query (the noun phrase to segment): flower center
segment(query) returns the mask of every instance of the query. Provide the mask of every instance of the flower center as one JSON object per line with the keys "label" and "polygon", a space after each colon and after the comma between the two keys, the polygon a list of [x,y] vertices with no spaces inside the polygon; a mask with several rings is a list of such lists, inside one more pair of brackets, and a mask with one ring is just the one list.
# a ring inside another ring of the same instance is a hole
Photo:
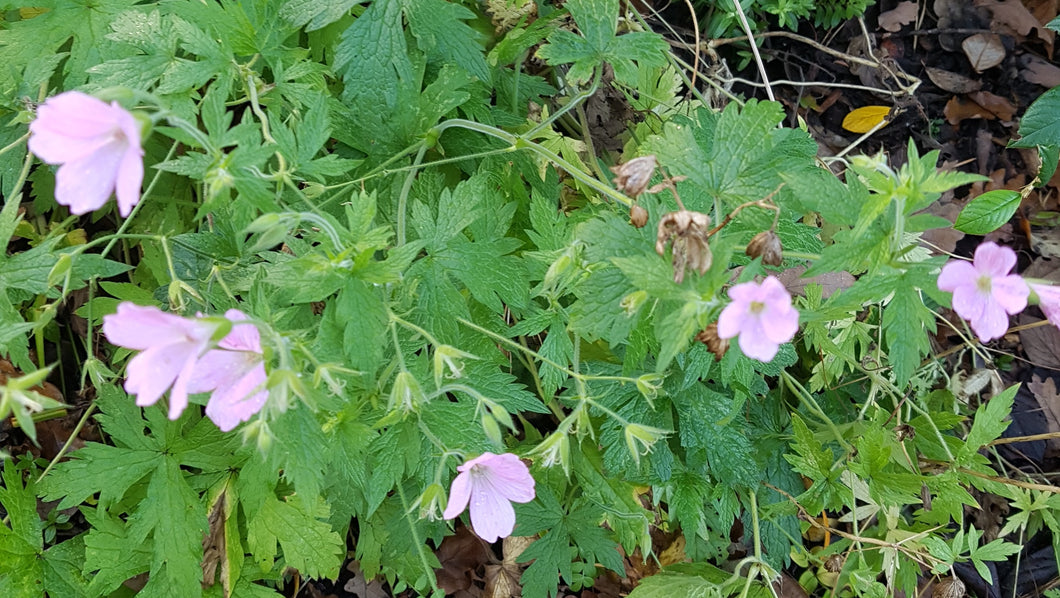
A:
{"label": "flower center", "polygon": [[992,277],[984,275],[978,278],[977,283],[977,287],[980,292],[986,294],[990,294],[992,290]]}
{"label": "flower center", "polygon": [[751,314],[756,315],[760,314],[764,310],[766,306],[764,302],[752,301],[750,303],[749,310]]}

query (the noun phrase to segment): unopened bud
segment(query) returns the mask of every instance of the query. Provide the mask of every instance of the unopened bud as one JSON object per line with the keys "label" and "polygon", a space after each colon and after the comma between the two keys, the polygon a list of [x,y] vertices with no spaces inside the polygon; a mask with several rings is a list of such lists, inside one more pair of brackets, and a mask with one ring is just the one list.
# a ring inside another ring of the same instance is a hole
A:
{"label": "unopened bud", "polygon": [[720,361],[729,348],[729,343],[728,339],[723,339],[719,337],[716,323],[712,323],[695,336],[695,340],[703,343],[714,356],[716,361]]}
{"label": "unopened bud", "polygon": [[404,371],[398,373],[393,384],[388,409],[392,411],[399,410],[404,413],[414,411],[418,411],[420,405],[426,402],[426,397],[422,391],[418,382],[410,372]]}
{"label": "unopened bud", "polygon": [[771,230],[767,230],[759,233],[753,237],[747,246],[745,254],[752,258],[761,257],[762,263],[777,267],[781,265],[783,258],[782,244],[778,236]]}
{"label": "unopened bud", "polygon": [[633,205],[630,209],[630,223],[638,229],[643,227],[647,224],[649,215],[646,209],[639,205]]}

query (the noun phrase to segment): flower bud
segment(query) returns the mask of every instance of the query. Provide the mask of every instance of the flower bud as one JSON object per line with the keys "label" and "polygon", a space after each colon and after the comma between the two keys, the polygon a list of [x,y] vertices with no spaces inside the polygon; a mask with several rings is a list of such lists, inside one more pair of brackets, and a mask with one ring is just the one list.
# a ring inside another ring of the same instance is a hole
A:
{"label": "flower bud", "polygon": [[773,230],[767,230],[759,233],[752,238],[746,248],[746,255],[752,258],[761,257],[762,263],[777,267],[781,265],[783,257],[781,241]]}
{"label": "flower bud", "polygon": [[570,470],[570,445],[569,434],[563,431],[556,431],[551,434],[529,453],[531,455],[540,457],[540,464],[544,467],[548,468],[557,465],[561,466],[565,474],[569,476]]}
{"label": "flower bud", "polygon": [[487,438],[496,446],[503,446],[503,436],[499,425],[497,421],[488,411],[484,411],[481,416],[480,421]]}
{"label": "flower bud", "polygon": [[620,302],[620,307],[622,307],[628,318],[634,315],[648,298],[647,292],[643,290],[638,290],[626,295]]}
{"label": "flower bud", "polygon": [[638,229],[643,227],[647,224],[649,215],[646,209],[639,205],[633,205],[630,209],[630,223]]}
{"label": "flower bud", "polygon": [[445,496],[445,490],[439,483],[433,483],[425,489],[412,505],[409,512],[418,511],[419,518],[434,521],[442,519],[442,502]]}
{"label": "flower bud", "polygon": [[729,343],[728,339],[721,339],[718,335],[718,324],[713,322],[695,336],[695,340],[701,342],[706,345],[707,349],[714,354],[716,361],[720,361],[729,348]]}
{"label": "flower bud", "polygon": [[440,387],[442,382],[443,377],[452,378],[461,378],[463,367],[462,359],[478,359],[474,355],[461,351],[449,345],[440,345],[435,348],[433,359],[433,369],[434,379],[436,386]]}
{"label": "flower bud", "polygon": [[422,404],[426,402],[426,397],[422,391],[418,382],[410,372],[403,371],[398,373],[394,380],[388,405],[388,410],[399,410],[406,414],[413,411],[417,411]]}
{"label": "flower bud", "polygon": [[625,426],[624,433],[625,440],[629,451],[635,462],[639,465],[640,461],[640,456],[651,452],[654,444],[659,440],[670,434],[666,430],[634,423],[630,423]]}

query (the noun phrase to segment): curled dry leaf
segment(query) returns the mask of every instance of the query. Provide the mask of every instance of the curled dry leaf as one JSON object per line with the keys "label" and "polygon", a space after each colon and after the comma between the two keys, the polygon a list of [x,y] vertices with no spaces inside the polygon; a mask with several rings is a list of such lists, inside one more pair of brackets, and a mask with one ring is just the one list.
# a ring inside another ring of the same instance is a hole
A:
{"label": "curled dry leaf", "polygon": [[881,12],[878,19],[878,23],[881,28],[890,32],[897,32],[901,30],[902,26],[913,23],[917,17],[917,3],[910,1],[904,1],[898,3],[895,8],[884,12]]}
{"label": "curled dry leaf", "polygon": [[781,241],[774,231],[769,230],[758,233],[754,236],[748,244],[746,248],[746,255],[752,258],[761,257],[762,263],[777,267],[781,265],[783,258],[783,254]]}
{"label": "curled dry leaf", "polygon": [[718,335],[718,328],[717,323],[712,323],[695,335],[695,340],[704,344],[707,348],[714,356],[716,361],[720,361],[729,348],[729,341],[726,339],[721,339]]}
{"label": "curled dry leaf", "polygon": [[995,34],[980,33],[969,36],[962,43],[962,47],[973,68],[978,72],[982,72],[999,64],[1004,60],[1006,53],[1004,46],[999,36]]}
{"label": "curled dry leaf", "polygon": [[979,91],[968,95],[970,99],[1003,121],[1012,121],[1018,109],[1008,99],[986,91]]}
{"label": "curled dry leaf", "polygon": [[980,90],[982,86],[981,81],[975,80],[956,73],[932,67],[926,67],[926,72],[930,80],[936,85],[943,90],[958,94],[970,93]]}
{"label": "curled dry leaf", "polygon": [[1060,68],[1053,64],[1039,57],[1029,54],[1024,54],[1021,58],[1022,67],[1020,74],[1026,81],[1037,84],[1050,89],[1054,87],[1060,86]]}

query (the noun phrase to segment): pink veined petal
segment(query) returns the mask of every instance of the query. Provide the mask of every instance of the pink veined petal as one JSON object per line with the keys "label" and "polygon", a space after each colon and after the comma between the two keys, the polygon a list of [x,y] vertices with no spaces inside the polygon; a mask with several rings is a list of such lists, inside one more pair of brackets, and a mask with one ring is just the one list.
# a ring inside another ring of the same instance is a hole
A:
{"label": "pink veined petal", "polygon": [[253,367],[252,357],[244,352],[221,350],[209,350],[197,362],[193,379],[189,381],[187,390],[191,395],[215,390],[242,376]]}
{"label": "pink veined petal", "polygon": [[219,346],[226,349],[262,353],[259,330],[253,323],[239,323],[247,320],[246,315],[235,309],[226,311],[225,317],[234,323],[230,332],[220,341]]}
{"label": "pink veined petal", "polygon": [[115,191],[120,215],[125,218],[130,214],[134,206],[139,202],[144,172],[142,154],[138,147],[130,146],[124,153],[116,172]]}
{"label": "pink veined petal", "polygon": [[136,404],[140,406],[153,405],[176,380],[189,359],[194,361],[195,355],[194,347],[187,345],[163,345],[148,349],[133,357],[128,364],[124,387],[128,393],[136,395]]}
{"label": "pink veined petal", "polygon": [[108,340],[115,345],[136,350],[144,350],[161,345],[186,342],[190,339],[206,344],[212,331],[210,326],[169,313],[152,306],[140,306],[127,301],[119,304],[116,313],[103,317],[103,331]]}
{"label": "pink veined petal", "polygon": [[454,478],[451,486],[449,498],[446,509],[443,514],[443,518],[447,520],[452,519],[460,515],[468,505],[472,493],[471,482],[471,473],[463,471]]}
{"label": "pink veined petal", "polygon": [[111,141],[105,136],[90,137],[83,139],[72,138],[66,135],[60,130],[56,131],[39,127],[34,128],[34,124],[40,121],[35,121],[30,125],[31,135],[28,145],[31,152],[43,161],[49,164],[62,164],[66,162],[78,160],[89,156]]}
{"label": "pink veined petal", "polygon": [[978,318],[970,320],[970,325],[980,339],[984,343],[1004,335],[1008,328],[1009,319],[1003,308],[995,302],[991,301],[985,305],[982,315]]}
{"label": "pink veined petal", "polygon": [[119,144],[112,143],[100,147],[96,152],[74,161],[68,162],[60,166],[56,174],[56,183],[55,196],[58,203],[69,207],[72,214],[85,214],[103,206],[114,191],[119,166],[122,160],[125,148]]}
{"label": "pink veined petal", "polygon": [[1017,314],[1026,307],[1030,289],[1020,275],[1013,274],[1004,277],[996,278],[992,281],[992,295],[995,301],[1009,314]]}
{"label": "pink veined petal", "polygon": [[198,353],[196,350],[184,363],[170,391],[169,408],[168,418],[175,421],[181,414],[188,404],[188,385],[193,375],[198,358]]}
{"label": "pink veined petal", "polygon": [[748,304],[733,302],[724,308],[719,316],[717,333],[719,338],[726,339],[732,338],[736,336],[748,325],[748,321],[754,319],[748,312]]}
{"label": "pink veined petal", "polygon": [[263,363],[259,365],[238,378],[232,385],[218,388],[212,395],[206,407],[206,415],[217,424],[219,429],[224,432],[230,431],[240,423],[248,420],[263,407],[268,397],[268,392],[264,390],[266,375]]}
{"label": "pink veined petal", "polygon": [[496,541],[500,538],[509,536],[514,529],[515,521],[515,514],[511,503],[498,492],[487,484],[475,484],[472,490],[470,510],[470,516],[472,527],[476,534],[485,541],[491,543]]}
{"label": "pink veined petal", "polygon": [[956,288],[970,283],[974,284],[980,275],[973,265],[965,261],[951,261],[942,267],[937,284],[939,289],[944,291],[953,292]]}
{"label": "pink veined petal", "polygon": [[982,315],[989,300],[989,296],[984,294],[974,285],[969,285],[959,286],[953,290],[953,298],[952,303],[954,311],[963,318],[970,321],[979,319]]}
{"label": "pink veined petal", "polygon": [[532,501],[535,496],[535,481],[526,465],[515,454],[505,453],[490,461],[489,475],[495,489],[509,501],[523,503]]}
{"label": "pink veined petal", "polygon": [[36,122],[53,129],[62,131],[69,136],[83,138],[105,135],[115,128],[116,120],[113,104],[109,104],[93,96],[77,91],[69,91],[49,98],[38,107]]}
{"label": "pink veined petal", "polygon": [[974,267],[982,274],[986,274],[992,277],[998,277],[1008,275],[1015,265],[1017,260],[1015,252],[1011,248],[998,245],[992,242],[986,242],[980,244],[976,249],[974,256]]}
{"label": "pink veined petal", "polygon": [[763,280],[760,286],[762,293],[761,301],[771,304],[783,301],[790,305],[791,301],[790,295],[782,283],[775,277],[770,275]]}
{"label": "pink veined petal", "polygon": [[729,289],[728,294],[731,301],[735,303],[749,303],[753,301],[761,301],[761,290],[757,284],[753,282],[747,282],[735,285]]}

